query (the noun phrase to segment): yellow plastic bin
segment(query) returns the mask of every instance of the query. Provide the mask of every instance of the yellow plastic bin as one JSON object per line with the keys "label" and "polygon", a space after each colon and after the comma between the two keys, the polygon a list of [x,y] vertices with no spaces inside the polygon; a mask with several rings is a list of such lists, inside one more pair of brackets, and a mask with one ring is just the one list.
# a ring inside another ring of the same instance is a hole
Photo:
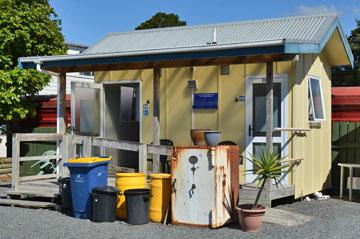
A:
{"label": "yellow plastic bin", "polygon": [[118,218],[122,219],[126,219],[126,205],[124,191],[130,189],[142,189],[146,188],[146,175],[142,173],[117,173],[116,176],[116,188],[120,190],[120,193],[118,197],[117,204],[117,210],[116,214]]}
{"label": "yellow plastic bin", "polygon": [[171,174],[151,174],[150,189],[150,200],[149,217],[151,221],[156,222],[161,222],[165,219],[166,211],[169,210],[171,193]]}

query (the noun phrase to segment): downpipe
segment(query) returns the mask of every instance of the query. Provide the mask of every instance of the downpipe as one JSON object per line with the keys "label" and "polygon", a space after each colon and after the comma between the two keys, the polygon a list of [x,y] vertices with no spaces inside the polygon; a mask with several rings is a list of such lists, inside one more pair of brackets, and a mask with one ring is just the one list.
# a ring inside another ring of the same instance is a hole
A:
{"label": "downpipe", "polygon": [[[57,83],[57,110],[56,129],[56,133],[59,134],[60,132],[60,114],[59,116],[60,108],[60,103],[59,105],[60,99],[59,91],[60,83],[60,79],[59,74],[54,72],[42,69],[41,66],[42,62],[35,62],[36,66],[36,70],[41,73],[43,73],[52,77],[56,77]],[[60,142],[58,139],[56,142],[56,155],[60,157]],[[56,171],[58,175],[60,172],[60,170],[58,162],[57,162]],[[58,157],[57,161],[60,159]]]}

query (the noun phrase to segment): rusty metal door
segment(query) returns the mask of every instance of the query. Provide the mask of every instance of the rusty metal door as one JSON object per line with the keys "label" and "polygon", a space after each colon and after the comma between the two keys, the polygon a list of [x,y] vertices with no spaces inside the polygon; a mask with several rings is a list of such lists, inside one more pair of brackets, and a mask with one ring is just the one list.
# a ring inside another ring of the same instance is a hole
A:
{"label": "rusty metal door", "polygon": [[177,151],[177,157],[174,161],[177,165],[174,172],[172,170],[173,176],[172,213],[174,222],[182,224],[200,225],[205,226],[209,224],[211,216],[211,209],[215,207],[214,198],[215,189],[214,186],[214,168],[211,162],[208,148],[202,149],[186,149]]}
{"label": "rusty metal door", "polygon": [[214,147],[198,146],[193,147],[177,147],[172,162],[172,222],[176,224],[183,224],[201,226],[209,226],[214,228],[222,226],[233,218],[238,196],[239,179],[238,174],[238,146],[218,146]]}

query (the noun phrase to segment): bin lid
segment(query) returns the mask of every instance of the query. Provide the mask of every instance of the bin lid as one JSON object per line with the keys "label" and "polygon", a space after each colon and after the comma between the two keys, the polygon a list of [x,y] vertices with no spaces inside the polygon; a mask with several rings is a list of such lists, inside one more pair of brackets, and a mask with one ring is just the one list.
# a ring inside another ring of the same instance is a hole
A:
{"label": "bin lid", "polygon": [[125,190],[124,194],[127,195],[135,195],[150,194],[150,189],[145,189],[145,188],[143,189],[131,189]]}
{"label": "bin lid", "polygon": [[116,188],[112,186],[98,186],[100,187],[96,187],[92,189],[92,192],[101,193],[99,194],[104,194],[117,195],[119,192],[120,191]]}
{"label": "bin lid", "polygon": [[70,183],[70,177],[62,177],[58,179],[58,183],[62,184],[65,183]]}
{"label": "bin lid", "polygon": [[113,158],[110,156],[103,156],[99,157],[87,157],[77,158],[69,159],[68,162],[70,164],[76,164],[78,163],[85,164],[95,163],[109,161]]}
{"label": "bin lid", "polygon": [[150,174],[151,179],[152,178],[159,179],[166,179],[171,178],[171,174],[159,173],[157,174]]}

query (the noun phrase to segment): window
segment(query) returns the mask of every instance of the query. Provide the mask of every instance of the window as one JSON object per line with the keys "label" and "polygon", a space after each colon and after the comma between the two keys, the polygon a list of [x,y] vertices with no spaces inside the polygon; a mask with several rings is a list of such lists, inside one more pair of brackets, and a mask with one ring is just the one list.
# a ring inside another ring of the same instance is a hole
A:
{"label": "window", "polygon": [[308,82],[308,92],[309,104],[308,109],[309,121],[318,121],[325,120],[325,116],[323,96],[321,87],[321,83],[319,78],[314,77],[310,76]]}

